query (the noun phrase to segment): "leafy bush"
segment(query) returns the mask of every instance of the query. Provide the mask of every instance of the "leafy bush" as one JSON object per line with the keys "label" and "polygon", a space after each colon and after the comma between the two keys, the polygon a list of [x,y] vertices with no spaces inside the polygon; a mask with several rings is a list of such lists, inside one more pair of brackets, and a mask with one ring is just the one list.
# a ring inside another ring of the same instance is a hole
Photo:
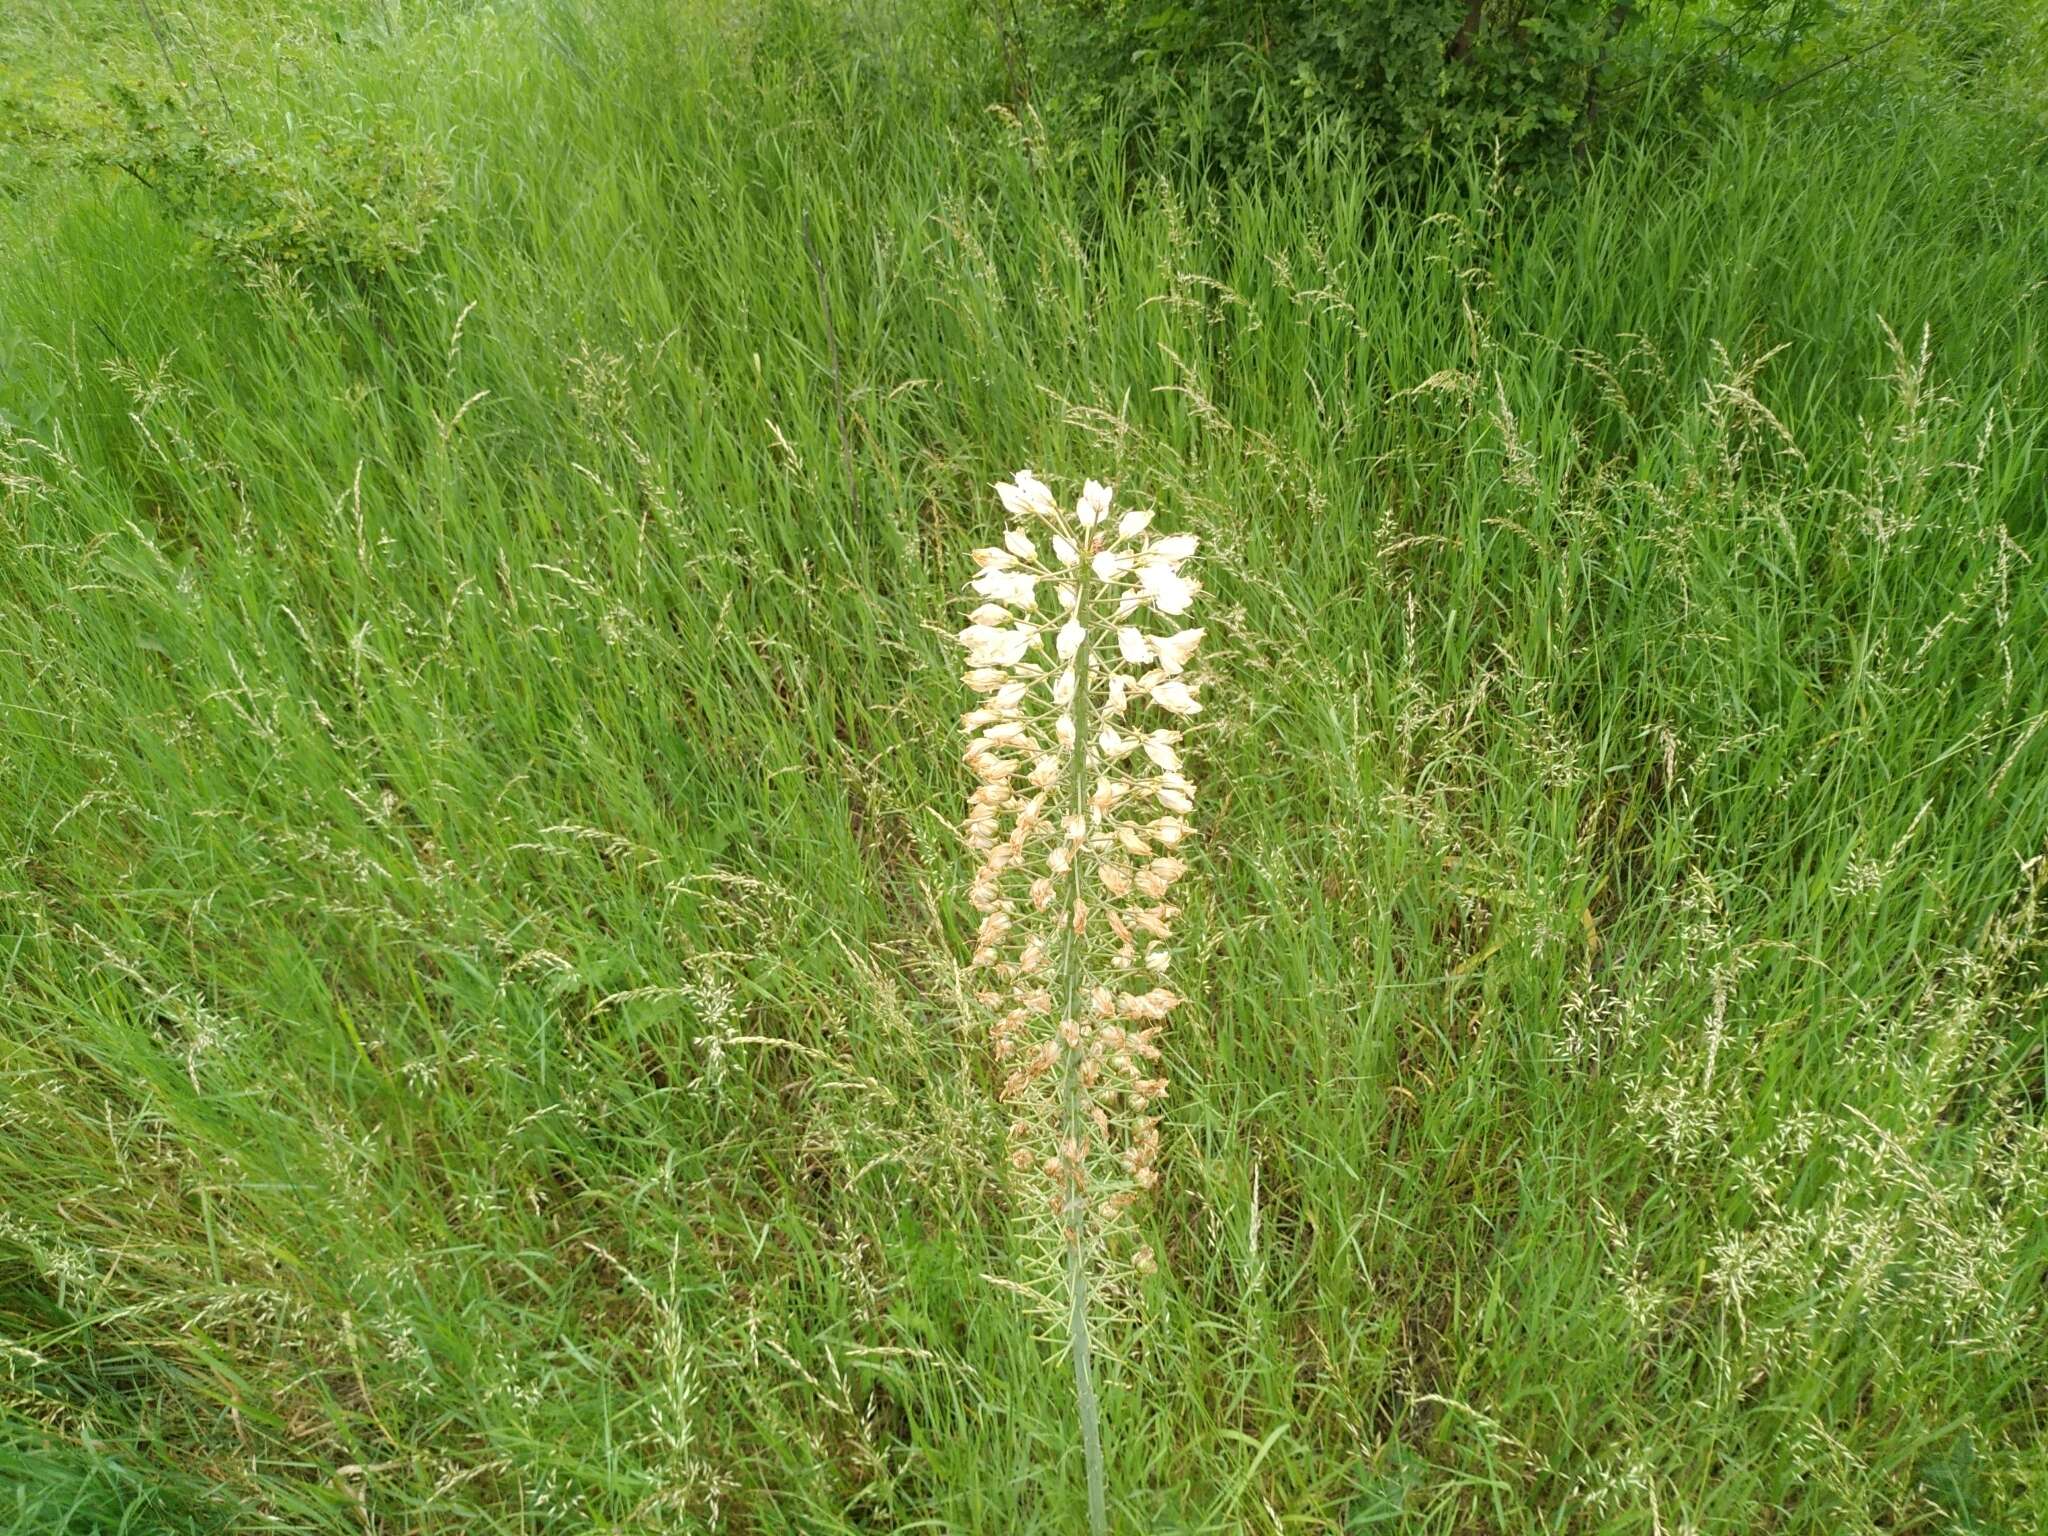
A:
{"label": "leafy bush", "polygon": [[2048,104],[2038,86],[2048,64],[2048,15],[2032,0],[1972,0],[1931,6],[1916,0],[1872,0],[1852,7],[1821,0],[1723,0],[1656,7],[1635,35],[1638,56],[1626,66],[1633,82],[1655,79],[1665,110],[1683,114],[1710,113],[1750,101],[1772,102],[1794,92],[1810,96],[1833,92],[1843,105],[1869,99],[1876,91],[1911,92],[1933,99],[1965,95],[1983,112],[2007,113],[2048,127]]}
{"label": "leafy bush", "polygon": [[1199,138],[1211,151],[1236,160],[1263,144],[1298,138],[1309,126],[1330,127],[1369,146],[1403,179],[1446,150],[1469,143],[1497,146],[1509,163],[1527,162],[1578,145],[1590,125],[1597,76],[1608,43],[1632,15],[1626,0],[1335,0],[1047,0],[1045,33],[1056,78],[1075,82],[1082,106],[1132,106],[1172,138]]}
{"label": "leafy bush", "polygon": [[405,143],[376,123],[315,129],[280,151],[210,127],[173,96],[115,83],[109,87],[112,110],[81,148],[84,163],[120,169],[150,190],[175,219],[203,241],[222,261],[246,277],[265,272],[374,282],[420,251],[444,201],[448,178],[439,158],[424,146]]}

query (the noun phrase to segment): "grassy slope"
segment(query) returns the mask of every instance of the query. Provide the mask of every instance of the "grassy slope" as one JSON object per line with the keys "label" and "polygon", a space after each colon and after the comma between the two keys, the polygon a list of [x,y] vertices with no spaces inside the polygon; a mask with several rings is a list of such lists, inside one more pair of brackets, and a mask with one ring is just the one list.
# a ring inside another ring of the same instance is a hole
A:
{"label": "grassy slope", "polygon": [[[384,109],[455,168],[450,207],[425,258],[366,299],[257,298],[209,265],[139,189],[75,179],[6,211],[0,407],[15,423],[0,500],[0,1189],[0,1525],[16,1529],[575,1530],[1072,1531],[1081,1493],[1064,1372],[997,1282],[1034,1263],[1007,1226],[992,1072],[962,1019],[950,604],[1009,468],[1112,478],[1209,540],[1214,721],[1198,750],[1206,843],[1155,1237],[1165,1262],[1114,1342],[1106,1407],[1119,1521],[1142,1530],[2026,1530],[2048,1523],[2041,927],[2048,782],[2041,144],[1959,104],[1799,107],[1602,163],[1547,201],[1447,184],[1431,221],[1375,212],[1371,180],[1333,156],[1313,176],[1207,197],[1131,178],[1105,145],[1053,155],[927,82],[897,42],[796,24],[760,47],[722,23],[540,20],[484,11],[324,33],[217,35],[220,63],[251,120]],[[846,487],[805,211],[831,292],[859,506]]]}

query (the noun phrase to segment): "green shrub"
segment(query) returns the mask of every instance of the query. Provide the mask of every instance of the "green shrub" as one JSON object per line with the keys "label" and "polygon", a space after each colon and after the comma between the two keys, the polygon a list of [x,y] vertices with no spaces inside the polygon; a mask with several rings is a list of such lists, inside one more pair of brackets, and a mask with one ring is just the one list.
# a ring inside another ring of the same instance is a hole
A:
{"label": "green shrub", "polygon": [[1294,140],[1311,127],[1331,128],[1368,146],[1403,180],[1445,151],[1471,143],[1497,147],[1510,164],[1540,159],[1581,143],[1589,127],[1596,78],[1609,42],[1632,14],[1625,0],[1374,0],[1047,0],[1044,35],[1050,45],[1041,77],[1072,83],[1079,106],[1135,108],[1169,140],[1198,138],[1209,151],[1236,160],[1264,145]]}
{"label": "green shrub", "polygon": [[2048,127],[2048,99],[2038,85],[2048,67],[2048,13],[2032,0],[1970,0],[1931,6],[1919,0],[1872,0],[1852,6],[1821,0],[1690,0],[1687,4],[1659,6],[1633,39],[1639,55],[1626,66],[1632,83],[1655,80],[1664,110],[1688,116],[1714,113],[1741,102],[1777,100],[1794,92],[1810,97],[1832,93],[1845,106],[1883,92],[1910,92],[1932,99],[1967,97],[1984,113],[2002,113]]}
{"label": "green shrub", "polygon": [[444,202],[448,177],[437,155],[424,146],[404,142],[377,122],[311,129],[280,150],[210,127],[171,94],[115,83],[108,87],[111,109],[82,147],[83,162],[118,169],[151,190],[169,214],[245,278],[262,273],[345,279],[359,286],[387,277],[398,263],[419,253]]}

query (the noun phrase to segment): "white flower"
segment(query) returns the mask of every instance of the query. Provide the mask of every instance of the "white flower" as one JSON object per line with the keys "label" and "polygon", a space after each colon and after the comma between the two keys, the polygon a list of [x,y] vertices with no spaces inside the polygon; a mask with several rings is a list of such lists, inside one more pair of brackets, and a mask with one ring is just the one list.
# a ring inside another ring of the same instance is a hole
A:
{"label": "white flower", "polygon": [[1185,874],[1187,866],[1179,859],[1168,856],[1152,860],[1137,874],[1136,882],[1143,894],[1155,900],[1164,900],[1173,884]]}
{"label": "white flower", "polygon": [[959,633],[959,640],[967,648],[969,665],[976,668],[1009,666],[1021,660],[1035,638],[1035,632],[1025,627],[1003,629],[974,623]]}
{"label": "white flower", "polygon": [[1171,675],[1182,671],[1206,632],[1201,628],[1181,630],[1172,636],[1152,639],[1152,647],[1162,668]]}
{"label": "white flower", "polygon": [[1197,589],[1193,582],[1181,576],[1170,563],[1151,562],[1138,567],[1138,583],[1144,598],[1165,614],[1177,615],[1187,610]]}
{"label": "white flower", "polygon": [[1057,504],[1047,488],[1028,471],[1020,471],[1014,478],[1014,483],[1000,483],[995,488],[998,496],[1006,510],[1014,517],[1035,516],[1048,521],[1058,515]]}
{"label": "white flower", "polygon": [[972,590],[991,601],[1019,608],[1035,607],[1037,578],[1029,574],[991,567],[986,569],[970,583]]}
{"label": "white flower", "polygon": [[[962,668],[977,705],[961,716],[965,764],[973,780],[961,833],[979,863],[967,900],[979,917],[971,950],[996,1061],[1006,1062],[1001,1099],[1017,1106],[1011,1162],[1021,1175],[1043,1172],[1067,1242],[1096,1246],[1100,1231],[1157,1181],[1158,1121],[1146,1111],[1168,1091],[1164,1076],[1142,1076],[1162,1055],[1154,1040],[1180,998],[1156,980],[1171,967],[1179,907],[1170,897],[1187,866],[1173,854],[1189,833],[1197,792],[1182,770],[1180,719],[1202,712],[1192,661],[1204,631],[1156,624],[1142,613],[1185,613],[1203,588],[1182,566],[1199,548],[1194,536],[1158,537],[1149,510],[1116,510],[1110,486],[1088,480],[1076,503],[1061,505],[1035,476],[1023,471],[996,489],[1011,522],[992,548],[976,551]],[[1087,1000],[1055,1009],[1050,981],[1073,987]],[[1151,699],[1160,715],[1130,708]]]}

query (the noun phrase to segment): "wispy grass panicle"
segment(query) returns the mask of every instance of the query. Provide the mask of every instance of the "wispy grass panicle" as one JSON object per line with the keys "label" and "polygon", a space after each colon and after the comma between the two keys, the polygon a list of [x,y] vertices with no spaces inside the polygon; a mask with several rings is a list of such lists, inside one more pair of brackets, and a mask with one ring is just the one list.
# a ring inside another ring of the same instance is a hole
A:
{"label": "wispy grass panicle", "polygon": [[1012,1166],[1043,1191],[1025,1203],[1046,1216],[1062,1251],[1071,1352],[1087,1462],[1091,1527],[1107,1530],[1099,1425],[1091,1373],[1090,1298],[1100,1264],[1123,1263],[1148,1272],[1155,1256],[1130,1230],[1129,1210],[1157,1182],[1158,1108],[1168,1089],[1157,1037],[1182,998],[1167,985],[1177,884],[1188,871],[1179,852],[1191,832],[1196,793],[1181,764],[1182,723],[1202,710],[1190,664],[1204,631],[1183,624],[1201,586],[1184,568],[1198,546],[1193,534],[1155,534],[1150,510],[1113,511],[1111,489],[1091,480],[1069,509],[1028,471],[996,488],[1012,523],[1000,545],[977,550],[972,590],[982,599],[959,638],[967,654],[966,682],[982,699],[962,717],[967,763],[978,781],[968,804],[966,839],[981,859],[970,892],[981,921],[972,958],[1012,1119]]}

